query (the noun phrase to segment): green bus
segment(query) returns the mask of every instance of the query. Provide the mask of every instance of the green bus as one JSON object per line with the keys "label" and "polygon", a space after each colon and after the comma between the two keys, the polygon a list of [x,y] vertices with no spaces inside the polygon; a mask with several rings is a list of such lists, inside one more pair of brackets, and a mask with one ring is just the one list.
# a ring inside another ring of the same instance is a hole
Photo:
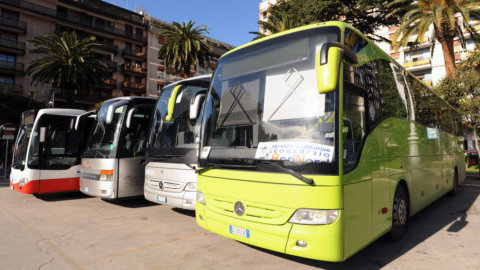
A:
{"label": "green bus", "polygon": [[219,61],[205,103],[200,144],[196,220],[201,227],[218,234],[252,245],[286,254],[327,261],[343,261],[388,232],[395,241],[403,235],[407,219],[446,193],[456,194],[458,186],[466,177],[463,153],[460,115],[427,87],[354,28],[342,22],[326,22],[293,29],[246,44],[227,53]]}

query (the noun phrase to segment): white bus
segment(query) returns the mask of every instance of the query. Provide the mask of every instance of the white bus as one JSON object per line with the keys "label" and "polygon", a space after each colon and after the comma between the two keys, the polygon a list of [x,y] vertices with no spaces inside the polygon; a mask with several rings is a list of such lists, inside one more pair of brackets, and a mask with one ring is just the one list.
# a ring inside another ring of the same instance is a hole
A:
{"label": "white bus", "polygon": [[195,209],[196,188],[197,178],[195,171],[197,164],[198,147],[203,103],[212,75],[204,75],[180,81],[166,86],[160,94],[152,120],[147,150],[144,193],[145,198],[150,201],[175,207],[191,210]]}
{"label": "white bus", "polygon": [[82,110],[70,109],[40,109],[37,114],[33,111],[27,111],[21,114],[21,123],[15,144],[10,179],[10,188],[21,193],[32,194],[41,194],[79,190],[80,164],[80,156],[85,145],[84,138],[90,126],[88,121],[81,121],[77,129],[74,128],[76,117],[86,112]]}

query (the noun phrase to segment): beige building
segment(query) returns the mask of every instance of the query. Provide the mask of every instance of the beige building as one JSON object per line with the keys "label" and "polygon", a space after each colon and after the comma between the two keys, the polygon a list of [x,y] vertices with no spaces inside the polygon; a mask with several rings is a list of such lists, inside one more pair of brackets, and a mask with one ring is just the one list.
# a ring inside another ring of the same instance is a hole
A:
{"label": "beige building", "polygon": [[[110,72],[103,85],[97,89],[88,91],[78,90],[75,97],[75,106],[82,108],[92,108],[94,104],[113,97],[134,95],[141,96],[156,95],[158,90],[166,84],[183,78],[176,75],[174,70],[168,69],[158,58],[158,50],[164,41],[159,34],[158,25],[167,23],[108,3],[100,0],[0,0],[0,91],[7,91],[30,96],[37,100],[52,101],[55,107],[60,107],[64,105],[66,96],[61,89],[56,89],[49,85],[31,86],[32,77],[24,73],[31,61],[42,56],[28,53],[34,47],[26,41],[49,32],[60,34],[64,31],[76,31],[77,35],[82,38],[93,35],[104,45],[94,50],[97,57],[105,62],[109,68]],[[214,44],[214,54],[218,57],[233,46],[205,37]],[[195,69],[198,74],[210,72],[217,62],[213,60],[210,70]]]}
{"label": "beige building", "polygon": [[[277,0],[261,0],[261,2],[259,4],[259,21],[263,21],[265,22],[268,20],[269,12],[268,10],[271,6],[276,4],[277,2]],[[269,30],[265,29],[260,25],[259,28],[259,33],[261,33],[265,35],[267,35],[271,34]]]}
{"label": "beige building", "polygon": [[[393,58],[411,72],[430,86],[434,85],[446,76],[443,52],[441,45],[437,40],[432,56],[431,52],[432,48],[431,42],[428,38],[432,36],[433,24],[425,36],[428,41],[419,45],[415,48],[405,47],[396,50],[388,42],[378,42],[377,44]],[[471,38],[469,33],[464,28],[463,33],[467,42],[464,50],[457,38],[454,43],[455,58],[457,62],[464,60],[469,56],[471,52],[475,50],[475,43]],[[376,34],[385,38],[391,40],[398,29],[398,26],[388,27],[390,28],[385,27],[376,31]],[[477,33],[480,33],[480,20],[471,19],[470,24]],[[416,40],[417,36],[410,37],[412,41]]]}
{"label": "beige building", "polygon": [[141,15],[102,1],[92,0],[77,1],[73,0],[0,0],[0,10],[1,14],[0,27],[0,83],[3,87],[24,95],[29,95],[39,100],[54,100],[56,106],[60,106],[65,100],[65,93],[58,89],[52,89],[52,85],[41,85],[37,87],[31,86],[31,77],[24,73],[30,61],[40,56],[27,53],[34,47],[26,41],[50,31],[59,34],[64,31],[76,30],[78,37],[94,36],[105,45],[95,50],[96,55],[108,65],[111,73],[105,81],[103,86],[90,92],[84,91],[77,92],[75,98],[76,106],[88,108],[99,101],[113,97],[125,95],[146,95],[146,65],[147,25]]}

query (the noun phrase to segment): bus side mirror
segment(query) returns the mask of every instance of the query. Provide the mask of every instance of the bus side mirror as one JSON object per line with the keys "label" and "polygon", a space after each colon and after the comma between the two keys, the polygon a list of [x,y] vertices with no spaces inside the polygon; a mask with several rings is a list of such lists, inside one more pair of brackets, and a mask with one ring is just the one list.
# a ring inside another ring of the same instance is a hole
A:
{"label": "bus side mirror", "polygon": [[40,127],[39,141],[40,143],[44,143],[46,139],[46,127]]}
{"label": "bus side mirror", "polygon": [[358,61],[356,56],[354,52],[347,46],[337,42],[331,41],[332,42],[327,42],[322,45],[320,50],[317,54],[316,61],[317,81],[318,91],[320,93],[325,93],[330,92],[336,90],[338,85],[340,72],[341,62],[345,55],[345,58],[349,63],[356,64]]}
{"label": "bus side mirror", "polygon": [[175,105],[178,93],[182,85],[177,85],[172,91],[171,95],[168,101],[167,114],[165,118],[166,121],[171,121],[173,116],[174,110]]}
{"label": "bus side mirror", "polygon": [[130,128],[132,119],[134,114],[137,110],[136,108],[133,108],[129,110],[127,115],[126,124],[126,128]]}
{"label": "bus side mirror", "polygon": [[190,104],[189,115],[190,120],[196,120],[198,117],[199,116],[202,105],[205,98],[205,94],[197,94]]}

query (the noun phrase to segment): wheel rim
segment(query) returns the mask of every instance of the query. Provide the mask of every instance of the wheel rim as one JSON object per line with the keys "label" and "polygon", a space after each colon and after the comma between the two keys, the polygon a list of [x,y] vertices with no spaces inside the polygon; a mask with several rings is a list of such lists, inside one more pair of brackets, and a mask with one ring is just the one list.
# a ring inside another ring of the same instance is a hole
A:
{"label": "wheel rim", "polygon": [[407,209],[405,200],[401,199],[403,200],[400,200],[397,211],[398,219],[398,223],[399,225],[403,225],[406,223],[407,215]]}

